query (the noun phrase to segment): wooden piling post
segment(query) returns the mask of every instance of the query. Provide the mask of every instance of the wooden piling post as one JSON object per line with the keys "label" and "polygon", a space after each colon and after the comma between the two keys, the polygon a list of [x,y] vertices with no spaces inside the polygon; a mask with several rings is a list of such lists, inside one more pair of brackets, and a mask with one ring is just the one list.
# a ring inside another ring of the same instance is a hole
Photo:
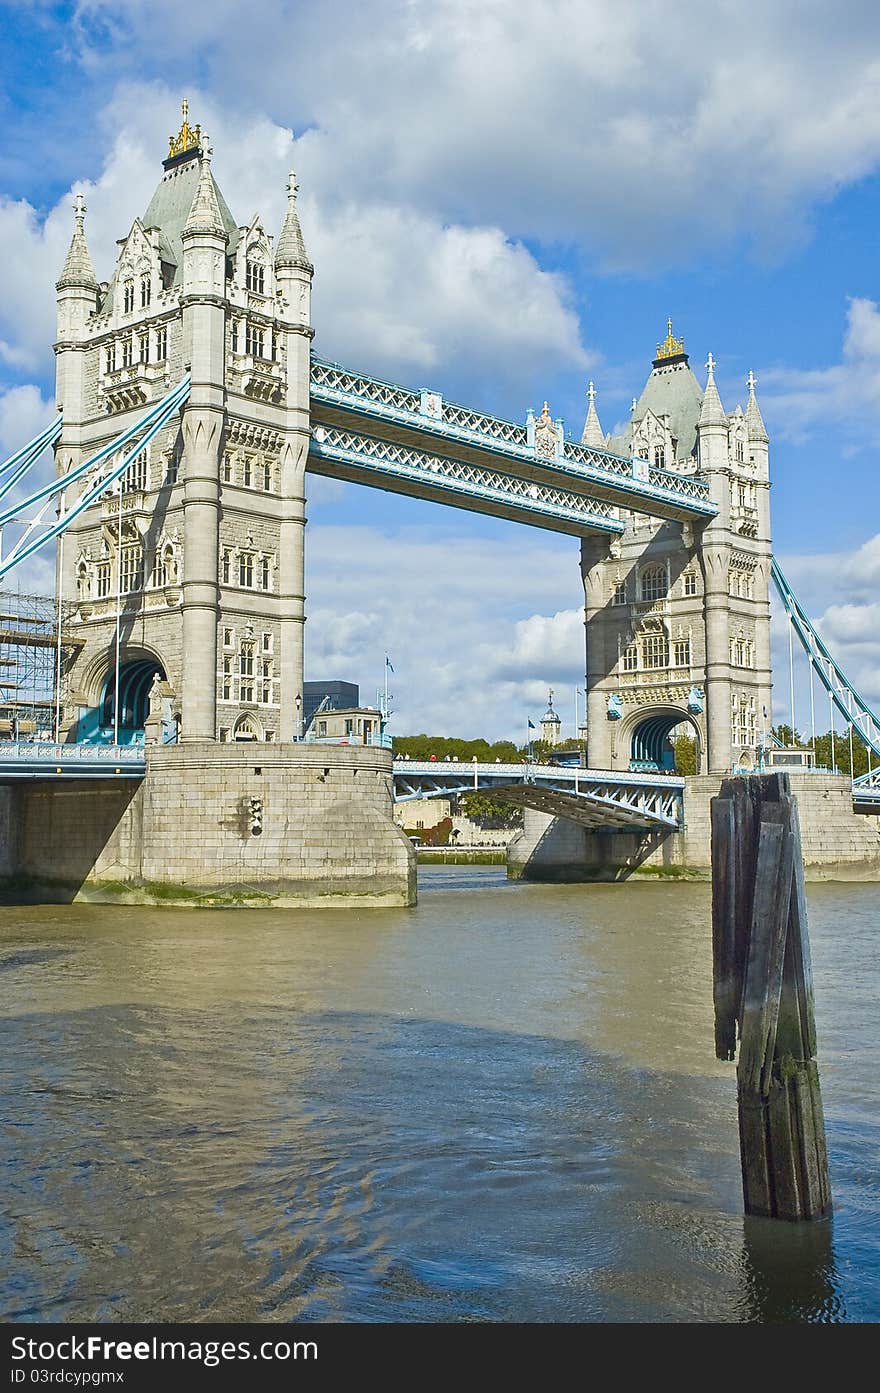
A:
{"label": "wooden piling post", "polygon": [[830,1213],[831,1201],[816,1048],[813,996],[798,812],[786,772],[726,779],[711,806],[713,886],[712,919],[716,1055],[732,1061],[739,1041],[737,1073],[740,1140],[745,1211],[750,1214],[794,1220],[817,1218]]}

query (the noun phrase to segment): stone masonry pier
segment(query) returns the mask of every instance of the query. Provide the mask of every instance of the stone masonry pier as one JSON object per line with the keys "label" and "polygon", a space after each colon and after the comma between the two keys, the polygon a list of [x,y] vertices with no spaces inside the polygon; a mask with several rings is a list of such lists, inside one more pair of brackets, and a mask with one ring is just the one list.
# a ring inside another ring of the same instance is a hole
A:
{"label": "stone masonry pier", "polygon": [[416,902],[416,862],[411,842],[392,820],[391,752],[378,748],[262,743],[223,744],[208,741],[148,750],[146,776],[141,783],[96,780],[89,783],[39,781],[0,788],[0,875],[6,902],[82,899],[183,905],[322,906],[402,906]]}

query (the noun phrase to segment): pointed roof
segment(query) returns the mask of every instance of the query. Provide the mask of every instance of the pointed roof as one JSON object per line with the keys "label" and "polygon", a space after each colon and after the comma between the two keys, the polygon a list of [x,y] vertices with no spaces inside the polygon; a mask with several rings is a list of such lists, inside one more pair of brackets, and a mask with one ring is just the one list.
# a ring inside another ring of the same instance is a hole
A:
{"label": "pointed roof", "polygon": [[714,378],[715,359],[710,351],[707,363],[708,377],[699,419],[699,426],[722,425],[727,426],[727,420]]}
{"label": "pointed roof", "polygon": [[82,194],[78,193],[74,201],[75,228],[62,271],[56,286],[57,289],[73,286],[97,290],[98,285],[84,233],[84,220],[86,205]]}
{"label": "pointed roof", "polygon": [[769,439],[757,401],[755,393],[756,378],[751,370],[748,376],[749,397],[745,417],[751,439],[768,443]]}
{"label": "pointed roof", "polygon": [[581,439],[582,443],[589,446],[602,448],[605,444],[605,439],[595,406],[595,392],[594,383],[590,380],[588,390],[589,406]]}
{"label": "pointed roof", "polygon": [[[159,250],[162,261],[176,269],[173,282],[179,281],[182,262],[182,232],[185,227],[199,187],[202,172],[199,149],[194,149],[166,170],[142,218],[145,229],[155,228],[159,230]],[[238,226],[210,169],[207,174],[224,229],[228,236],[228,250],[230,254],[234,252],[239,240]]]}
{"label": "pointed roof", "polygon": [[276,267],[293,265],[312,271],[313,267],[309,260],[305,246],[296,205],[296,197],[298,190],[295,173],[290,171],[288,180],[287,193],[288,200],[286,214],[277,245],[275,260]]}
{"label": "pointed roof", "polygon": [[630,455],[634,430],[650,410],[658,419],[668,415],[670,434],[676,442],[676,459],[683,460],[692,457],[695,452],[697,423],[699,419],[703,395],[702,390],[691,368],[686,354],[681,353],[672,359],[657,359],[640,397],[634,401],[630,420],[621,435],[608,440],[606,448],[623,455]]}
{"label": "pointed roof", "polygon": [[199,233],[210,234],[228,238],[218,199],[218,191],[211,172],[211,150],[206,140],[200,161],[198,184],[181,234]]}

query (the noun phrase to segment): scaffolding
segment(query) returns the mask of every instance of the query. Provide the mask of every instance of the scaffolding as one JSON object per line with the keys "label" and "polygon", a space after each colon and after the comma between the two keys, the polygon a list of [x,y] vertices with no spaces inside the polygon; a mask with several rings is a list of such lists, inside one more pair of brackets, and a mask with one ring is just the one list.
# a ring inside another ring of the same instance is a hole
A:
{"label": "scaffolding", "polygon": [[76,605],[69,602],[58,603],[54,596],[22,594],[15,591],[0,591],[0,740],[55,740],[66,695],[66,680],[73,658],[83,644],[83,640],[68,635]]}

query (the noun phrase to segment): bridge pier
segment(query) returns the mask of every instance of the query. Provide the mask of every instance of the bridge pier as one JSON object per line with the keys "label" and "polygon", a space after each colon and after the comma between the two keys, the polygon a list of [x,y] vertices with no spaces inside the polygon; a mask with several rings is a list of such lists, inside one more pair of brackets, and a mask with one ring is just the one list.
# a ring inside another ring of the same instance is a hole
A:
{"label": "bridge pier", "polygon": [[209,742],[148,749],[146,774],[142,780],[34,778],[0,789],[0,894],[7,903],[86,900],[168,904],[178,907],[239,905],[257,907],[383,907],[412,905],[416,896],[416,856],[407,836],[392,822],[391,752],[378,748],[252,742],[232,745]]}

